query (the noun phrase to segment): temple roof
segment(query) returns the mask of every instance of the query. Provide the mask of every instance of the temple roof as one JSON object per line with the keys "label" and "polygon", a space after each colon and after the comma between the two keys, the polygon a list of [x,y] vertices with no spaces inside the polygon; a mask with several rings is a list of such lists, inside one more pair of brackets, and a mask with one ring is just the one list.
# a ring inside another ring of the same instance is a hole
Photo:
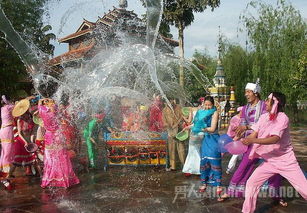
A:
{"label": "temple roof", "polygon": [[[142,22],[142,21],[134,11],[130,11],[123,8],[119,8],[113,7],[113,10],[109,10],[109,12],[104,14],[103,17],[98,17],[97,21],[93,22],[83,19],[82,23],[79,27],[76,32],[64,37],[58,40],[62,43],[75,43],[74,40],[95,33],[97,27],[99,32],[101,29],[108,32],[110,28],[110,30],[118,24],[124,23],[124,29],[128,34],[141,36],[146,34],[146,25],[138,25],[136,26],[132,24],[135,22],[128,22],[131,20],[138,22]],[[72,50],[54,58],[49,61],[50,64],[55,66],[61,64],[62,61],[69,61],[76,60],[83,57],[91,49],[92,49],[95,43],[92,45],[78,49]],[[179,45],[178,41],[162,36],[161,37],[165,42],[174,47]],[[80,42],[78,39],[76,43]]]}
{"label": "temple roof", "polygon": [[92,32],[94,30],[90,29],[85,29],[87,30],[82,30],[75,33],[69,35],[63,38],[59,39],[59,42],[64,43],[64,42],[68,42],[68,41],[81,36]]}
{"label": "temple roof", "polygon": [[50,60],[49,63],[50,64],[54,66],[61,64],[63,61],[67,62],[82,58],[94,47],[94,42],[92,45],[82,48],[74,50],[72,50],[56,57]]}

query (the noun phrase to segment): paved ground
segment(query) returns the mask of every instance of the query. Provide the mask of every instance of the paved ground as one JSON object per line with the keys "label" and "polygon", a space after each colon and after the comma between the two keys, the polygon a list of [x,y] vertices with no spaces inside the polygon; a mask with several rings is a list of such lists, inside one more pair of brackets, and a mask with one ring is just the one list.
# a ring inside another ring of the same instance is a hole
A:
{"label": "paved ground", "polygon": [[[221,203],[217,202],[215,198],[209,197],[213,194],[209,192],[201,196],[196,192],[199,184],[199,179],[197,176],[189,178],[185,178],[181,172],[167,172],[162,168],[130,168],[114,167],[105,172],[99,170],[88,173],[80,172],[78,175],[81,181],[80,185],[67,190],[60,189],[44,190],[39,187],[40,179],[33,177],[24,177],[20,175],[15,178],[16,189],[12,192],[8,192],[4,190],[0,190],[0,212],[10,213],[25,212],[42,212],[46,213],[69,212],[161,212],[215,212],[240,213],[243,199],[231,199]],[[294,212],[307,212],[307,202],[300,197],[296,198],[288,198],[289,207],[284,208],[274,204],[270,198],[258,198],[257,212],[273,213]],[[296,153],[302,168],[307,170],[307,127],[292,128],[291,134]],[[226,185],[229,181],[230,177],[223,173],[223,183]],[[175,200],[176,190],[186,191],[186,194],[179,194]],[[228,161],[229,156],[225,156],[223,163],[224,167]],[[285,186],[290,185],[285,180]]]}

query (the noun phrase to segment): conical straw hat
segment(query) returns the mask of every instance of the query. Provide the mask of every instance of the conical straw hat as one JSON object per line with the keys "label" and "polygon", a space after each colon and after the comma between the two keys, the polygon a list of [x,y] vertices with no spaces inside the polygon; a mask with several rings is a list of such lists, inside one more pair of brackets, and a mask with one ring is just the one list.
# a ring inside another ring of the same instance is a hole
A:
{"label": "conical straw hat", "polygon": [[23,99],[18,102],[17,103],[14,107],[13,112],[12,110],[12,114],[14,117],[18,117],[22,115],[29,109],[30,105],[30,103],[28,99]]}

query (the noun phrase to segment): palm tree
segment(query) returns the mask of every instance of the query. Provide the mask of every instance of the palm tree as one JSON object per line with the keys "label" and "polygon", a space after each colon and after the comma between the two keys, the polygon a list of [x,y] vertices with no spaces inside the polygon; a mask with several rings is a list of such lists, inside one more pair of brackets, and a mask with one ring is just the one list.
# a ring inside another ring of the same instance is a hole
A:
{"label": "palm tree", "polygon": [[52,31],[52,27],[49,25],[45,25],[47,26],[43,26],[41,30],[41,37],[39,41],[39,45],[41,50],[49,55],[53,56],[55,46],[51,44],[50,43],[51,40],[56,40],[56,35],[47,31]]}

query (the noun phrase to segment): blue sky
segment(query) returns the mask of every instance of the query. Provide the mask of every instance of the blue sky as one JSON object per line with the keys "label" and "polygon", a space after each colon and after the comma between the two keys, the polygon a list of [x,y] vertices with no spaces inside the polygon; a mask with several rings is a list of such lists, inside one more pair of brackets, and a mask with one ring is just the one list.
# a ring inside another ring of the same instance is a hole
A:
{"label": "blue sky", "polygon": [[[246,37],[244,33],[237,32],[238,27],[242,27],[239,22],[239,17],[242,13],[250,1],[248,0],[221,0],[221,5],[212,12],[210,9],[202,13],[195,14],[195,19],[192,25],[186,28],[184,33],[185,39],[185,55],[187,58],[191,57],[196,49],[200,51],[206,51],[213,56],[217,56],[218,25],[221,27],[221,33],[229,40],[244,45]],[[53,1],[48,5],[50,16],[46,20],[53,28],[53,32],[59,38],[63,37],[76,31],[82,22],[84,18],[90,21],[97,21],[98,16],[102,17],[104,13],[113,8],[113,6],[118,6],[118,0],[63,0],[59,2]],[[145,8],[142,7],[139,0],[128,0],[128,10],[132,10],[140,16],[146,12]],[[295,8],[300,10],[301,15],[307,20],[307,0],[292,0],[291,3]],[[57,41],[53,43],[56,47],[55,52],[55,56],[60,55],[68,50],[67,44],[59,44]],[[172,27],[171,32],[176,40],[178,36],[176,28]],[[268,0],[264,2],[276,3],[276,0]]]}

